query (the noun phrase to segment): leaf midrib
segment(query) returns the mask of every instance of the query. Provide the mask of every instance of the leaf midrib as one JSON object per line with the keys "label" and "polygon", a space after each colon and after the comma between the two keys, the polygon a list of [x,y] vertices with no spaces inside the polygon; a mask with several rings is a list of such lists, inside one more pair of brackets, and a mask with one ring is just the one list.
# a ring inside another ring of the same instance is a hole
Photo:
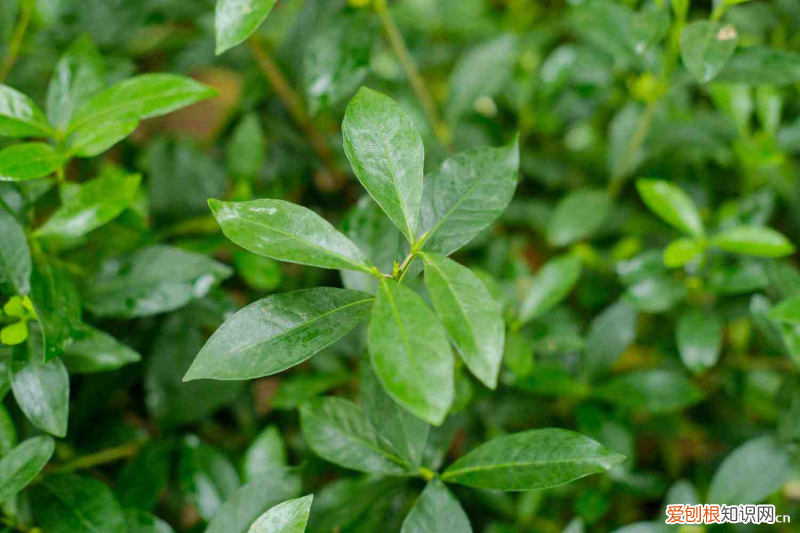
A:
{"label": "leaf midrib", "polygon": [[[580,463],[578,464],[588,463],[592,464],[601,458],[597,457],[585,458],[567,459],[551,461],[530,461],[506,463],[468,467],[452,471],[448,470],[441,475],[442,479],[450,478],[456,476],[477,471],[536,466],[543,466],[556,465],[568,463]],[[614,455],[608,457],[613,460]]]}
{"label": "leaf midrib", "polygon": [[93,523],[86,518],[82,512],[73,506],[67,501],[61,497],[57,490],[45,482],[43,482],[43,486],[45,486],[49,492],[69,510],[73,511],[73,514],[78,517],[81,523],[91,531],[101,533],[101,531],[95,528]]}
{"label": "leaf midrib", "polygon": [[388,141],[382,127],[382,122],[378,120],[377,125],[379,135],[391,176],[393,185],[398,197],[400,207],[405,221],[409,239],[413,240],[415,238],[414,231],[411,227],[404,199],[401,193],[396,176],[396,172],[389,155],[388,146]]}

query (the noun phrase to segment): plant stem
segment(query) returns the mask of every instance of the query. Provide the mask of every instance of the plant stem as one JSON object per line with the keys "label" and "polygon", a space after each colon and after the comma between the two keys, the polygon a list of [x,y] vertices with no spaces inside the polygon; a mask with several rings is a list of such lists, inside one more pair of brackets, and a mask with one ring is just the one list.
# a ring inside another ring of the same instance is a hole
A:
{"label": "plant stem", "polygon": [[10,40],[8,48],[8,52],[0,68],[0,82],[4,81],[6,77],[17,61],[32,13],[35,6],[35,0],[22,0],[20,7],[20,12],[19,19]]}
{"label": "plant stem", "polygon": [[280,68],[266,48],[259,43],[256,36],[247,40],[250,49],[260,69],[272,86],[278,97],[289,112],[293,119],[305,133],[311,147],[329,171],[336,176],[344,176],[336,161],[332,150],[325,139],[315,126],[307,113],[300,97],[291,86]]}
{"label": "plant stem", "polygon": [[435,478],[437,474],[433,471],[424,467],[420,467],[419,469],[419,473],[421,477],[427,481],[429,481]]}
{"label": "plant stem", "polygon": [[450,149],[451,136],[447,125],[440,119],[436,104],[407,47],[403,37],[386,4],[386,0],[375,0],[375,8],[393,51],[400,62],[411,84],[412,88],[428,119],[435,135],[442,145]]}
{"label": "plant stem", "polygon": [[64,464],[47,470],[47,474],[54,473],[67,473],[90,468],[113,462],[133,456],[139,451],[141,447],[139,443],[131,443],[115,447],[106,449],[96,453],[77,458]]}

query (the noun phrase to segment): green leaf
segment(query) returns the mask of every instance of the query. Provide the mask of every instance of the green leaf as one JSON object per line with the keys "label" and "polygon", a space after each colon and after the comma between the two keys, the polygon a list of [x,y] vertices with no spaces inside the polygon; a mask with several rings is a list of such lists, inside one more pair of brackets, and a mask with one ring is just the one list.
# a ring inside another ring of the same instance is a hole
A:
{"label": "green leaf", "polygon": [[177,309],[190,301],[204,296],[216,285],[231,275],[230,268],[205,256],[162,245],[154,245],[139,250],[130,255],[107,260],[87,289],[85,304],[95,315],[128,318],[147,316]]}
{"label": "green leaf", "polygon": [[86,374],[113,370],[129,364],[141,361],[141,355],[112,336],[89,325],[85,325],[79,331],[74,334],[74,341],[66,350],[61,357],[66,366],[71,373]]}
{"label": "green leaf", "polygon": [[61,166],[63,159],[55,149],[49,144],[38,142],[29,142],[12,145],[0,151],[0,181],[23,181],[45,177],[53,173]]}
{"label": "green leaf", "polygon": [[308,520],[313,499],[313,495],[309,495],[304,497],[291,500],[279,504],[272,508],[261,516],[254,522],[249,530],[249,533],[304,533]]}
{"label": "green leaf", "polygon": [[369,72],[372,46],[378,35],[378,28],[373,17],[363,10],[350,13],[343,13],[325,22],[317,33],[312,35],[306,47],[303,59],[303,85],[310,114],[315,115],[320,111],[333,107],[355,91]]}
{"label": "green leaf", "polygon": [[724,26],[718,22],[712,21],[696,21],[684,27],[681,33],[680,40],[681,56],[686,67],[699,83],[707,83],[716,77],[733,54],[738,44],[738,34],[732,25]]}
{"label": "green leaf", "polygon": [[594,392],[597,397],[626,408],[633,409],[639,409],[657,414],[677,412],[702,400],[704,394],[682,373],[670,370],[655,369],[629,372],[612,378],[596,388]]}
{"label": "green leaf", "polygon": [[361,404],[367,418],[375,429],[377,439],[383,448],[392,452],[413,468],[418,468],[421,464],[423,453],[427,444],[430,426],[404,409],[386,394],[369,364],[364,362],[360,365],[359,386],[361,398]]}
{"label": "green leaf", "polygon": [[146,443],[134,459],[121,468],[114,487],[120,502],[125,508],[130,507],[146,511],[152,510],[167,489],[174,466],[174,440],[155,440]]}
{"label": "green leaf", "polygon": [[762,257],[783,257],[794,253],[795,247],[787,238],[780,233],[768,227],[760,226],[738,226],[721,232],[713,237],[710,241],[711,245],[731,253],[741,254]]}
{"label": "green leaf", "polygon": [[141,181],[141,175],[127,175],[115,172],[105,174],[82,185],[77,194],[53,213],[44,225],[37,229],[34,235],[40,238],[51,238],[66,239],[79,237],[88,233],[114,219],[130,206],[133,201]]}
{"label": "green leaf", "polygon": [[50,122],[57,130],[62,131],[66,130],[76,109],[104,87],[105,73],[105,67],[103,59],[98,49],[88,36],[84,35],[75,40],[56,65],[48,86],[47,97],[47,116]]}
{"label": "green leaf", "polygon": [[614,364],[622,353],[633,343],[636,337],[638,312],[636,308],[627,303],[624,299],[620,299],[606,308],[592,320],[585,344],[583,367],[587,374],[593,376],[601,373]]}
{"label": "green leaf", "polygon": [[479,278],[469,269],[444,256],[436,254],[421,254],[425,264],[425,282],[435,310],[462,359],[473,374],[490,389],[496,388],[498,375],[503,354],[505,328],[500,304],[496,302]]}
{"label": "green leaf", "polygon": [[721,349],[723,329],[723,323],[719,316],[711,309],[692,308],[682,313],[677,323],[676,338],[681,358],[684,364],[692,373],[697,374],[701,373],[715,365],[719,357]]}
{"label": "green leaf", "polygon": [[46,363],[36,360],[21,362],[15,361],[12,366],[12,373],[11,384],[14,396],[20,408],[33,425],[58,437],[65,437],[67,432],[69,408],[69,396],[70,386],[68,372],[61,359],[55,358]]}
{"label": "green leaf", "polygon": [[800,325],[800,295],[797,295],[788,297],[772,308],[769,312],[768,317],[772,320],[792,325]]}
{"label": "green leaf", "polygon": [[175,533],[170,525],[159,518],[149,513],[143,511],[132,509],[126,509],[124,512],[127,525],[127,533]]}
{"label": "green leaf", "polygon": [[707,500],[714,503],[732,505],[745,505],[758,503],[779,489],[791,476],[793,462],[790,450],[773,435],[766,435],[749,440],[741,445],[725,458],[712,478]]}
{"label": "green leaf", "polygon": [[471,533],[472,529],[468,517],[457,500],[441,481],[434,479],[428,483],[403,522],[401,533]]}
{"label": "green leaf", "polygon": [[264,512],[283,501],[297,497],[301,490],[301,478],[294,470],[286,468],[273,468],[270,473],[252,481],[238,489],[233,496],[226,501],[219,510],[204,533],[247,533],[252,523]]}
{"label": "green leaf", "polygon": [[277,410],[295,410],[303,403],[328,391],[348,383],[351,379],[350,373],[339,371],[332,372],[317,372],[305,374],[295,374],[282,381],[278,390],[272,399],[272,407]]}
{"label": "green leaf", "polygon": [[359,181],[409,241],[413,242],[416,236],[423,186],[423,172],[424,150],[422,140],[410,116],[392,99],[371,89],[362,87],[347,107],[342,127],[344,150]]}
{"label": "green leaf", "polygon": [[329,223],[311,210],[286,201],[265,199],[246,202],[227,202],[211,199],[208,203],[225,236],[240,246],[254,253],[275,259],[324,268],[352,270],[370,272],[369,264],[355,245]]}
{"label": "green leaf", "polygon": [[300,407],[301,427],[306,442],[315,453],[324,459],[343,467],[370,473],[389,475],[404,475],[410,473],[402,460],[383,448],[378,441],[373,427],[361,409],[351,401],[333,397],[324,397],[309,401]]}
{"label": "green leaf", "polygon": [[62,474],[54,476],[48,476],[31,488],[30,495],[32,508],[38,524],[47,533],[129,533],[124,513],[109,487],[94,478],[70,474]]}
{"label": "green leaf", "polygon": [[[0,406],[0,458],[9,453],[18,443],[17,433],[14,422],[6,407]],[[5,364],[2,370],[3,376],[0,380],[3,382],[1,391],[3,396],[7,393],[10,386],[7,367]]]}
{"label": "green leaf", "polygon": [[253,181],[257,178],[265,159],[265,145],[264,132],[258,115],[254,113],[248,113],[241,120],[234,131],[226,148],[226,162],[228,167],[235,176]]}
{"label": "green leaf", "polygon": [[605,220],[612,206],[612,199],[605,191],[588,189],[580,189],[570,193],[559,202],[549,219],[546,230],[548,242],[554,246],[562,247],[591,236],[599,229]]}
{"label": "green leaf", "polygon": [[442,474],[442,480],[478,488],[502,490],[531,490],[552,487],[592,474],[605,472],[626,458],[622,455],[615,453],[589,438],[571,431],[560,429],[541,429],[527,431],[495,439],[481,445],[456,461]]}
{"label": "green leaf", "polygon": [[222,504],[233,495],[240,485],[239,477],[234,466],[222,452],[211,446],[202,442],[196,436],[190,435],[185,437],[180,448],[178,466],[178,476],[183,494],[196,506],[200,515],[207,521],[214,517]]}
{"label": "green leaf", "polygon": [[279,430],[277,426],[271,425],[265,428],[253,441],[248,448],[244,455],[242,466],[243,476],[245,481],[250,481],[268,473],[271,468],[278,467],[288,466],[288,458],[287,451]]}
{"label": "green leaf", "polygon": [[539,270],[531,282],[531,286],[520,307],[519,314],[519,322],[524,323],[542,315],[554,307],[566,297],[580,278],[582,267],[580,259],[576,256],[568,255],[550,260]]}
{"label": "green leaf", "polygon": [[687,297],[687,290],[685,284],[671,277],[664,275],[659,275],[646,278],[630,286],[623,297],[639,310],[646,313],[660,313],[670,310]]}
{"label": "green leaf", "polygon": [[466,150],[444,161],[438,172],[426,178],[422,201],[420,231],[428,234],[421,248],[429,252],[449,255],[466,244],[500,217],[510,203],[517,185],[519,166],[519,140],[516,136],[509,145],[497,148],[488,147]]}
{"label": "green leaf", "polygon": [[130,135],[139,125],[139,118],[124,117],[117,119],[104,121],[93,125],[88,125],[78,129],[69,135],[67,142],[69,153],[76,156],[85,158],[99,155]]}
{"label": "green leaf", "polygon": [[2,203],[0,203],[0,233],[3,237],[3,242],[0,248],[0,277],[5,278],[20,296],[30,294],[32,265],[30,249],[23,228],[12,214],[5,209]]}
{"label": "green leaf", "polygon": [[692,200],[678,187],[667,181],[651,179],[641,179],[636,182],[637,190],[648,208],[670,225],[683,232],[697,238],[704,238],[704,227],[698,211]]}
{"label": "green leaf", "polygon": [[5,503],[22,490],[33,480],[49,461],[55,449],[55,442],[50,436],[38,436],[26,440],[16,446],[4,455],[0,461],[0,503]]}
{"label": "green leaf", "polygon": [[679,238],[670,243],[665,249],[663,253],[663,264],[669,268],[677,268],[685,265],[704,252],[706,248],[705,242],[688,238]]}
{"label": "green leaf", "polygon": [[0,84],[0,136],[17,138],[26,137],[49,137],[54,133],[44,114],[32,100],[23,94],[5,85]]}
{"label": "green leaf", "polygon": [[372,296],[359,291],[331,288],[316,288],[270,296],[249,305],[237,313],[215,332],[198,355],[185,377],[185,381],[204,378],[240,380],[272,375],[305,361],[322,349],[344,336],[366,317],[373,302]]}
{"label": "green leaf", "polygon": [[754,83],[781,86],[792,85],[800,81],[800,53],[781,50],[761,45],[740,48],[727,63],[725,67],[717,77],[715,81],[736,84],[742,83],[750,85]]}
{"label": "green leaf", "polygon": [[72,343],[74,334],[81,324],[81,300],[70,274],[59,264],[49,261],[43,254],[35,253],[33,259],[33,268],[31,276],[31,299],[37,314],[44,336],[45,359],[49,360],[61,354]]}
{"label": "green leaf", "polygon": [[138,120],[160,116],[215,96],[216,91],[190,78],[174,74],[143,74],[122,81],[100,92],[79,108],[70,124],[68,131],[70,133],[102,127],[109,128],[107,122],[128,122],[134,119]]}
{"label": "green leaf", "polygon": [[446,331],[434,313],[418,294],[393,280],[382,279],[372,312],[368,335],[368,344],[371,363],[379,380],[388,394],[405,408],[426,422],[438,426],[443,422],[452,403],[454,394],[453,358]]}
{"label": "green leaf", "polygon": [[215,21],[216,37],[216,56],[221,54],[246,40],[250,35],[254,33],[267,17],[275,5],[276,0],[217,0]]}

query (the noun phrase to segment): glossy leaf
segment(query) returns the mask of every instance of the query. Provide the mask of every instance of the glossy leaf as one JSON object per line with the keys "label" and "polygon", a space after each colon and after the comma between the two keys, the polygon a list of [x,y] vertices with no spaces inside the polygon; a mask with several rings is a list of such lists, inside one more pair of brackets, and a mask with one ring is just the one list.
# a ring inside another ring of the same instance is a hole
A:
{"label": "glossy leaf", "polygon": [[596,396],[617,405],[631,409],[639,409],[658,414],[676,412],[693,405],[703,399],[703,393],[685,376],[679,372],[668,370],[654,369],[629,372],[610,379],[595,389]]}
{"label": "glossy leaf", "polygon": [[71,276],[62,265],[49,260],[42,253],[36,253],[33,258],[33,267],[31,275],[31,299],[37,314],[44,336],[44,356],[48,360],[59,355],[72,344],[74,334],[81,326],[81,300]]}
{"label": "glossy leaf", "polygon": [[54,476],[48,476],[32,488],[31,493],[32,508],[38,524],[46,531],[56,533],[73,533],[77,532],[96,533],[128,533],[126,518],[111,489],[99,480],[90,477],[71,474],[62,474]]}
{"label": "glossy leaf", "polygon": [[718,22],[712,21],[696,21],[684,27],[681,32],[680,43],[681,53],[684,64],[690,72],[699,83],[706,83],[712,80],[722,69],[735,51],[738,41],[738,34],[732,25],[724,26]]}
{"label": "glossy leaf", "polygon": [[624,456],[611,451],[593,440],[574,432],[561,429],[542,429],[527,431],[495,439],[481,445],[456,461],[442,475],[442,480],[478,488],[502,490],[531,490],[552,487],[589,475],[604,472],[624,460]]}
{"label": "glossy leaf", "polygon": [[531,286],[524,298],[519,311],[519,321],[524,323],[542,315],[554,307],[566,297],[575,285],[580,277],[582,270],[581,260],[576,256],[567,255],[548,261],[536,274],[531,282]]}
{"label": "glossy leaf", "polygon": [[0,232],[3,236],[3,243],[0,247],[0,273],[21,296],[30,293],[32,264],[30,249],[23,228],[12,214],[0,203]]}
{"label": "glossy leaf", "polygon": [[343,467],[370,473],[376,473],[386,475],[403,475],[409,473],[402,460],[383,448],[379,443],[372,425],[362,410],[350,401],[333,397],[323,397],[311,401],[301,406],[300,411],[302,432],[306,442],[315,453],[324,459]]}
{"label": "glossy leaf", "polygon": [[56,65],[48,86],[47,97],[47,116],[50,122],[57,130],[64,131],[68,126],[76,109],[104,87],[105,75],[105,67],[103,59],[98,49],[88,36],[83,35],[76,40],[67,50]]}
{"label": "glossy leaf", "polygon": [[219,55],[241,43],[257,30],[267,17],[275,5],[276,0],[217,0],[215,21],[216,37],[216,54]]}
{"label": "glossy leaf", "polygon": [[519,165],[519,141],[516,137],[508,146],[496,148],[480,148],[464,151],[444,161],[438,172],[426,178],[422,201],[420,231],[428,234],[421,249],[433,253],[449,255],[463,246],[499,218],[511,201],[517,185]]}
{"label": "glossy leaf", "polygon": [[325,220],[311,210],[286,201],[265,199],[246,202],[223,202],[211,199],[209,205],[223,232],[230,240],[254,253],[275,259],[324,268],[355,270],[369,273],[369,264],[354,244]]}
{"label": "glossy leaf", "polygon": [[275,295],[258,301],[241,310],[218,329],[200,352],[186,375],[185,380],[206,378],[221,379],[248,379],[275,374],[302,362],[348,333],[365,318],[373,302],[373,297],[363,292],[331,288],[317,288]]}
{"label": "glossy leaf", "polygon": [[590,375],[600,374],[614,364],[622,354],[636,339],[638,311],[623,299],[621,299],[606,308],[592,320],[585,343],[584,360],[584,370]]}
{"label": "glossy leaf", "polygon": [[425,263],[425,281],[435,310],[462,359],[475,376],[490,388],[495,389],[503,353],[505,327],[500,306],[493,298],[479,278],[469,269],[444,256],[425,253],[422,257]]}
{"label": "glossy leaf", "polygon": [[416,237],[423,186],[423,170],[424,150],[422,140],[410,116],[391,98],[368,88],[362,88],[348,105],[342,127],[344,150],[359,181],[411,243]]}
{"label": "glossy leaf", "polygon": [[669,224],[681,231],[694,237],[704,237],[704,227],[698,211],[692,200],[679,188],[673,184],[662,180],[641,179],[636,182],[637,190],[648,208]]}
{"label": "glossy leaf", "polygon": [[722,342],[723,322],[713,310],[707,309],[694,308],[682,313],[677,323],[676,331],[678,348],[684,365],[693,373],[698,374],[714,366],[719,358]]}
{"label": "glossy leaf", "polygon": [[231,270],[226,266],[201,255],[162,245],[156,245],[141,249],[131,255],[107,260],[87,290],[85,305],[97,316],[133,317],[146,316],[174,310],[193,300],[206,295],[216,285],[230,276]]}
{"label": "glossy leaf", "polygon": [[211,520],[217,513],[221,505],[234,494],[241,484],[236,469],[222,452],[211,446],[200,441],[197,437],[190,435],[185,438],[180,448],[178,466],[178,474],[182,491],[196,506],[201,516],[206,520]]}
{"label": "glossy leaf", "polygon": [[403,407],[426,422],[438,426],[443,422],[452,403],[454,394],[453,359],[446,331],[434,313],[416,293],[392,280],[382,279],[372,312],[368,334],[370,359],[376,375],[388,394]]}
{"label": "glossy leaf", "polygon": [[103,121],[92,125],[87,125],[78,129],[69,135],[67,143],[70,154],[80,157],[93,157],[101,154],[131,134],[139,126],[139,119],[134,117],[120,117],[122,118]]}
{"label": "glossy leaf", "polygon": [[55,149],[49,144],[38,142],[30,142],[12,145],[0,151],[0,181],[23,181],[45,177],[53,173],[61,166],[63,159]]}
{"label": "glossy leaf", "polygon": [[11,384],[14,396],[20,408],[33,425],[58,437],[66,436],[68,423],[70,386],[68,372],[62,361],[57,358],[46,363],[34,360],[26,362],[13,362]]}
{"label": "glossy leaf", "polygon": [[706,246],[704,242],[688,238],[679,238],[668,245],[665,249],[663,255],[663,259],[664,265],[670,268],[677,268],[683,266],[697,257],[705,251]]}
{"label": "glossy leaf", "polygon": [[120,215],[132,202],[141,182],[141,175],[127,175],[115,172],[103,175],[82,185],[78,193],[69,201],[56,210],[43,226],[36,230],[35,236],[42,238],[58,238],[65,239],[79,237],[105,224]]}
{"label": "glossy leaf", "polygon": [[113,370],[129,364],[141,361],[141,355],[112,336],[89,325],[85,325],[74,337],[74,340],[62,355],[62,359],[71,373],[84,374]]}
{"label": "glossy leaf", "polygon": [[55,442],[50,436],[39,436],[28,439],[13,448],[0,459],[0,502],[5,503],[22,490],[33,480],[49,461],[55,449]]}
{"label": "glossy leaf", "polygon": [[23,94],[5,85],[0,84],[0,136],[17,138],[26,137],[49,137],[53,131],[44,114],[32,100]]}
{"label": "glossy leaf", "polygon": [[288,465],[288,459],[286,447],[279,430],[277,426],[271,425],[265,428],[254,440],[245,453],[242,464],[243,477],[245,481],[250,481],[268,473],[269,470],[275,467],[283,467]]}
{"label": "glossy leaf", "polygon": [[784,235],[770,228],[761,226],[738,226],[722,232],[714,236],[710,241],[711,245],[731,253],[750,255],[760,257],[783,257],[794,253],[795,247]]}
{"label": "glossy leaf", "polygon": [[471,533],[472,529],[468,517],[458,501],[441,481],[435,479],[430,481],[415,503],[403,522],[401,533]]}
{"label": "glossy leaf", "polygon": [[547,239],[551,245],[562,247],[591,236],[601,227],[612,206],[612,199],[605,191],[586,189],[579,189],[569,194],[560,201],[548,221],[547,230]]}
{"label": "glossy leaf", "polygon": [[261,516],[254,522],[249,530],[249,533],[304,533],[308,520],[313,499],[313,495],[309,495],[304,497],[291,500],[279,504],[272,508]]}

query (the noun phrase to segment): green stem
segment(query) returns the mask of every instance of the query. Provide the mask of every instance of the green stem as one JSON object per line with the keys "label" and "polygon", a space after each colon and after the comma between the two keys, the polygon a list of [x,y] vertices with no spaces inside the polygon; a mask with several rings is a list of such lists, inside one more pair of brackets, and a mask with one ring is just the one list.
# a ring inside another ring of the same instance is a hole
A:
{"label": "green stem", "polygon": [[420,467],[419,470],[419,475],[424,479],[427,481],[430,481],[436,477],[436,473],[433,471],[424,467]]}
{"label": "green stem", "polygon": [[106,449],[96,453],[77,458],[62,465],[51,468],[47,470],[47,474],[60,473],[67,473],[96,467],[105,464],[118,461],[136,455],[142,446],[137,442]]}
{"label": "green stem", "polygon": [[33,10],[35,7],[35,0],[23,0],[20,7],[20,12],[19,19],[12,35],[8,48],[8,52],[0,68],[0,82],[3,82],[17,60],[21,49],[25,34],[27,30]]}

